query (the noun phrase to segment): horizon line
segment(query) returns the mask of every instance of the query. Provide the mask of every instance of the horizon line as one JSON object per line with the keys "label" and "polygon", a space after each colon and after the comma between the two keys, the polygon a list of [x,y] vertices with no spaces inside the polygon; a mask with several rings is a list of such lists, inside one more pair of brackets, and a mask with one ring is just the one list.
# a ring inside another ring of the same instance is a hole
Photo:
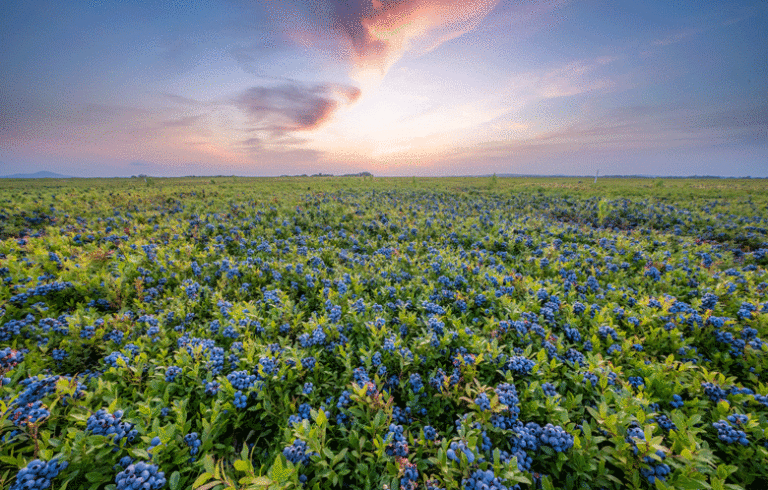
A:
{"label": "horizon line", "polygon": [[127,176],[86,177],[66,175],[44,176],[33,176],[37,173],[46,173],[42,171],[34,174],[18,174],[0,175],[0,179],[18,180],[63,179],[131,179],[149,178],[158,179],[207,178],[256,178],[265,179],[288,178],[315,178],[348,177],[397,178],[441,179],[446,178],[489,178],[493,177],[502,178],[567,178],[602,179],[657,179],[661,178],[676,179],[739,179],[749,180],[762,179],[768,179],[768,176],[750,176],[688,175],[684,176],[672,175],[620,174],[598,176],[592,175],[549,174],[512,174],[508,173],[496,174],[479,174],[473,175],[467,174],[426,176],[422,175],[376,175],[369,172],[363,172],[344,174],[328,174],[322,173],[310,175],[306,174],[286,175],[248,175],[224,174],[164,176],[148,175],[143,174]]}

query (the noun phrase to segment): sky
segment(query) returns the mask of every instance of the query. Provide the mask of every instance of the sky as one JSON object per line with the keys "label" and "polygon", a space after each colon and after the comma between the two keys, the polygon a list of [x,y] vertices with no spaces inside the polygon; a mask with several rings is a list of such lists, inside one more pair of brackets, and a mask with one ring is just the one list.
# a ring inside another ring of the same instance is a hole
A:
{"label": "sky", "polygon": [[270,176],[369,171],[375,175],[422,176],[511,174],[768,176],[768,1],[549,0],[322,0],[70,1],[4,0],[0,12],[0,175],[46,171],[81,177],[220,175]]}

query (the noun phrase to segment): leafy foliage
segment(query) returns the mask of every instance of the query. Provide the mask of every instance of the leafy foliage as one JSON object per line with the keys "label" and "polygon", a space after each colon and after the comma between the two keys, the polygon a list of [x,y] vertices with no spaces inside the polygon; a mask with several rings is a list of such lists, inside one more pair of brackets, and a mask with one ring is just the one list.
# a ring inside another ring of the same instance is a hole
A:
{"label": "leafy foliage", "polygon": [[116,489],[143,485],[169,489],[388,488],[394,489],[565,488],[764,488],[768,479],[768,360],[766,184],[754,181],[622,181],[582,184],[576,179],[485,179],[150,179],[143,181],[0,182],[0,397],[0,476],[3,487]]}

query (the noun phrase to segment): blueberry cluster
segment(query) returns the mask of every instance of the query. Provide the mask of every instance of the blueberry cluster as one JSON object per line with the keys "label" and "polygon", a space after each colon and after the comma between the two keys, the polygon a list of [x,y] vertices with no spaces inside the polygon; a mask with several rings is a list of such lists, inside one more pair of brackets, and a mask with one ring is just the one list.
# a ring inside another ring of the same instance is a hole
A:
{"label": "blueberry cluster", "polygon": [[165,378],[166,382],[174,382],[177,376],[181,374],[183,370],[179,367],[175,366],[169,366],[166,370],[165,374]]}
{"label": "blueberry cluster", "polygon": [[28,424],[33,424],[50,416],[50,413],[40,400],[16,408],[11,412],[10,419],[13,423],[19,427],[24,427]]}
{"label": "blueberry cluster", "polygon": [[742,425],[747,423],[748,421],[748,416],[743,414],[732,414],[727,417],[728,421],[734,424],[738,425]]}
{"label": "blueberry cluster", "polygon": [[701,308],[704,310],[714,310],[715,307],[719,299],[718,296],[710,292],[704,294],[701,300]]}
{"label": "blueberry cluster", "polygon": [[367,372],[364,367],[358,367],[353,370],[353,376],[355,383],[359,386],[364,386],[371,381],[369,376]]}
{"label": "blueberry cluster", "polygon": [[625,440],[632,445],[632,450],[634,455],[637,455],[639,450],[636,443],[635,439],[639,439],[645,442],[645,436],[643,431],[640,427],[634,426],[628,427],[627,434]]}
{"label": "blueberry cluster", "polygon": [[440,368],[438,368],[436,373],[429,381],[430,386],[438,393],[443,393],[444,389],[455,386],[460,382],[460,370],[455,369],[450,377]]}
{"label": "blueberry cluster", "polygon": [[291,425],[296,424],[300,424],[302,420],[309,420],[311,416],[311,411],[312,407],[306,403],[302,403],[298,409],[298,415],[292,415],[289,419],[289,424]]}
{"label": "blueberry cluster", "polygon": [[[641,461],[649,466],[640,469],[641,476],[646,478],[650,484],[654,484],[656,479],[666,482],[666,477],[671,471],[668,465],[658,461],[650,456],[644,456]],[[646,441],[643,430],[637,426],[630,426],[627,431],[626,440],[631,443],[633,454],[637,455],[639,451],[637,444],[637,440]],[[655,454],[662,462],[666,457],[663,451],[657,450]]]}
{"label": "blueberry cluster", "polygon": [[237,390],[247,390],[255,385],[257,380],[257,376],[252,374],[248,374],[248,372],[243,370],[244,371],[235,371],[231,373],[226,376],[227,379],[233,387]]}
{"label": "blueberry cluster", "polygon": [[545,395],[549,397],[553,397],[557,395],[557,391],[555,387],[552,383],[546,382],[541,385],[541,387]]}
{"label": "blueberry cluster", "polygon": [[516,415],[512,416],[504,415],[505,414],[494,413],[491,417],[491,422],[492,426],[504,430],[508,430],[512,429],[516,421]]}
{"label": "blueberry cluster", "polygon": [[564,328],[564,333],[567,340],[574,343],[579,343],[582,338],[580,332],[575,328],[570,327],[567,324]]}
{"label": "blueberry cluster", "polygon": [[482,431],[481,436],[478,447],[478,452],[489,452],[492,448],[492,442],[488,436],[486,431]]}
{"label": "blueberry cluster", "polygon": [[119,410],[112,414],[105,409],[100,409],[89,417],[87,420],[86,430],[90,431],[94,434],[107,436],[112,439],[115,444],[119,444],[119,441],[124,438],[129,442],[133,442],[138,434],[137,430],[133,428],[133,424],[121,421],[123,415],[123,411]]}
{"label": "blueberry cluster", "polygon": [[0,326],[0,341],[8,341],[15,337],[19,336],[21,333],[21,329],[33,323],[35,319],[32,314],[29,314],[20,320],[12,319]]}
{"label": "blueberry cluster", "polygon": [[511,453],[504,450],[500,451],[500,462],[507,464],[511,462],[513,458],[517,458],[517,466],[520,471],[526,472],[530,471],[533,462],[532,457],[528,455],[525,451],[519,448],[515,448]]}
{"label": "blueberry cluster", "polygon": [[114,351],[107,355],[104,359],[105,363],[110,366],[115,368],[119,368],[123,363],[127,365],[131,360],[122,353],[118,351]]}
{"label": "blueberry cluster", "polygon": [[214,396],[218,394],[220,387],[220,383],[214,380],[209,382],[208,381],[204,381],[205,394],[209,396]]}
{"label": "blueberry cluster", "polygon": [[316,360],[315,357],[308,357],[301,359],[301,364],[303,368],[309,370],[307,371],[313,372],[316,364]]}
{"label": "blueberry cluster", "polygon": [[337,409],[341,412],[337,414],[336,419],[338,425],[343,425],[347,419],[348,416],[343,411],[351,402],[350,395],[349,391],[346,390],[342,392],[336,405]]}
{"label": "blueberry cluster", "polygon": [[197,455],[198,452],[201,445],[201,440],[200,440],[197,432],[192,432],[185,435],[184,440],[185,444],[190,448],[190,454],[193,456]]}
{"label": "blueberry cluster", "polygon": [[728,420],[721,420],[712,424],[714,428],[718,431],[718,438],[728,444],[738,443],[744,446],[749,444],[746,433],[731,426]]}
{"label": "blueberry cluster", "polygon": [[496,387],[495,391],[499,398],[500,403],[507,406],[507,410],[511,418],[516,420],[517,417],[520,411],[518,394],[514,385],[506,383],[501,383]]}
{"label": "blueberry cluster", "polygon": [[309,464],[311,456],[317,453],[306,452],[307,446],[306,442],[296,438],[291,446],[287,446],[282,450],[287,460],[295,464],[301,463],[305,466]]}
{"label": "blueberry cluster", "polygon": [[411,412],[411,408],[407,406],[404,410],[396,405],[393,409],[393,415],[392,413],[393,420],[397,423],[406,425],[412,422]]}
{"label": "blueberry cluster", "polygon": [[677,427],[671,419],[666,415],[663,414],[658,416],[655,420],[662,429],[667,432],[673,430],[677,431]]}
{"label": "blueberry cluster", "polygon": [[513,428],[512,428],[514,435],[510,440],[513,449],[517,449],[535,451],[539,449],[540,445],[540,441],[539,437],[542,431],[542,428],[534,422],[523,423],[519,421],[514,424]]}
{"label": "blueberry cluster", "polygon": [[585,384],[589,381],[591,384],[593,388],[598,386],[598,376],[591,372],[585,372],[583,375],[583,380],[582,380]]}
{"label": "blueberry cluster", "polygon": [[614,341],[618,340],[618,335],[614,328],[604,325],[599,327],[598,334],[602,339],[606,339],[610,336]]}
{"label": "blueberry cluster", "polygon": [[705,382],[701,384],[701,385],[705,392],[705,393],[710,400],[716,402],[727,399],[727,392],[720,387],[710,382]]}
{"label": "blueberry cluster", "polygon": [[578,301],[577,301],[573,303],[572,310],[574,314],[578,316],[579,315],[583,314],[586,310],[586,306],[582,303]]}
{"label": "blueberry cluster", "polygon": [[389,337],[385,338],[384,343],[382,348],[386,351],[390,351],[390,352],[395,350],[395,345],[396,337],[392,336],[393,337]]}
{"label": "blueberry cluster", "polygon": [[467,447],[464,441],[452,441],[446,453],[448,460],[455,461],[460,461],[459,452],[463,452],[467,458],[470,464],[475,461],[475,455],[472,450]]}
{"label": "blueberry cluster", "polygon": [[512,488],[505,486],[492,470],[480,470],[478,469],[467,478],[462,479],[462,484],[463,490],[505,490],[520,489],[519,485],[516,485]]}
{"label": "blueberry cluster", "polygon": [[[24,389],[11,404],[22,407],[43,399],[46,396],[52,394],[56,391],[56,385],[59,379],[65,379],[69,382],[74,381],[69,376],[50,376],[45,378],[31,377],[23,380],[19,383]],[[73,396],[75,398],[81,398],[85,396],[85,386],[78,382],[76,390]],[[69,395],[66,395],[63,404],[66,405],[66,401]]]}
{"label": "blueberry cluster", "polygon": [[246,408],[248,403],[248,396],[243,393],[243,392],[239,390],[235,392],[233,404],[234,404],[236,408],[242,410]]}
{"label": "blueberry cluster", "polygon": [[680,395],[676,394],[675,393],[672,397],[672,402],[671,400],[670,405],[674,408],[680,408],[684,406],[684,403]]}
{"label": "blueberry cluster", "polygon": [[531,371],[535,365],[535,362],[522,356],[514,356],[509,359],[506,365],[506,369],[511,371],[516,374],[522,376],[530,374]]}
{"label": "blueberry cluster", "polygon": [[401,490],[415,490],[417,487],[417,482],[419,474],[418,472],[417,465],[406,460],[402,460],[401,465],[401,469],[403,472],[403,476],[399,482]]}
{"label": "blueberry cluster", "polygon": [[474,401],[481,411],[490,411],[491,408],[490,401],[486,393],[480,393],[475,399]]}
{"label": "blueberry cluster", "polygon": [[423,382],[421,377],[419,373],[411,374],[409,379],[412,391],[415,393],[419,393],[423,388]]}
{"label": "blueberry cluster", "polygon": [[129,456],[123,456],[118,463],[119,464],[114,467],[116,470],[124,469],[126,468],[133,463],[133,459]]}
{"label": "blueberry cluster", "polygon": [[383,441],[387,443],[386,453],[391,456],[407,457],[409,450],[407,440],[404,435],[404,428],[400,425],[390,424],[388,432]]}
{"label": "blueberry cluster", "polygon": [[115,481],[118,490],[137,490],[135,489],[149,490],[160,489],[167,483],[163,472],[158,470],[157,466],[143,462],[139,462],[130,465],[124,470],[116,475]]}
{"label": "blueberry cluster", "polygon": [[434,441],[437,436],[437,431],[432,427],[428,425],[423,426],[423,431],[425,439],[427,440]]}
{"label": "blueberry cluster", "polygon": [[661,279],[661,274],[659,270],[655,267],[651,266],[644,273],[645,277],[648,277],[657,282]]}
{"label": "blueberry cluster", "polygon": [[627,381],[632,386],[637,389],[639,387],[644,385],[644,381],[642,377],[636,376],[630,376]]}
{"label": "blueberry cluster", "polygon": [[27,289],[26,293],[21,293],[13,296],[8,300],[10,303],[25,304],[28,300],[37,296],[46,296],[49,294],[63,291],[74,287],[73,283],[67,281],[65,282],[55,282],[48,284],[39,285],[35,287]]}
{"label": "blueberry cluster", "polygon": [[21,363],[24,359],[24,353],[9,347],[4,348],[0,349],[0,374],[7,372],[14,368],[17,364]]}
{"label": "blueberry cluster", "polygon": [[[654,486],[656,478],[662,481],[666,481],[666,477],[671,471],[670,467],[664,463],[657,462],[650,457],[646,456],[643,460],[650,468],[640,468],[640,475],[647,479],[650,484]],[[657,451],[656,454],[661,458],[662,462],[666,456],[662,451]]]}
{"label": "blueberry cluster", "polygon": [[[585,356],[579,351],[570,347],[562,358],[574,366],[583,366],[587,365]],[[553,355],[549,358],[557,358],[557,355]]]}
{"label": "blueberry cluster", "polygon": [[208,361],[206,367],[214,376],[218,375],[224,368],[225,356],[225,352],[223,348],[219,347],[214,347],[209,350],[208,355]]}
{"label": "blueberry cluster", "polygon": [[561,427],[550,424],[546,424],[542,429],[539,435],[539,439],[543,445],[549,446],[557,452],[564,452],[573,446],[574,440],[573,436],[568,433]]}
{"label": "blueberry cluster", "polygon": [[26,467],[19,470],[16,476],[16,481],[10,486],[9,490],[39,490],[47,488],[51,486],[51,480],[57,477],[60,471],[66,469],[69,463],[65,461],[59,462],[57,457],[49,461],[35,459],[29,462]]}

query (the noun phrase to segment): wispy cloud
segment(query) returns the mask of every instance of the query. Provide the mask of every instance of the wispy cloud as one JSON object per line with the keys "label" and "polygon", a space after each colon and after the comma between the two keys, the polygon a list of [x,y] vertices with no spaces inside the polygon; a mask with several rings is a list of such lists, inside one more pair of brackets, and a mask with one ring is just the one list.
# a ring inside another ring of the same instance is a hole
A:
{"label": "wispy cloud", "polygon": [[347,105],[356,101],[360,95],[360,90],[354,87],[337,84],[322,84],[309,86],[293,83],[293,84],[274,87],[253,87],[238,95],[233,101],[235,105],[246,113],[255,125],[253,131],[266,131],[273,137],[280,137],[292,131],[307,131],[316,129],[329,120],[340,105]]}
{"label": "wispy cloud", "polygon": [[476,145],[456,148],[445,157],[452,159],[511,159],[529,156],[543,157],[576,152],[614,152],[618,154],[646,154],[684,149],[688,151],[706,150],[729,145],[742,145],[746,141],[763,145],[768,139],[768,106],[736,109],[725,111],[710,111],[679,106],[669,107],[642,105],[616,109],[592,118],[553,130],[538,133],[529,137],[507,140],[486,141]]}
{"label": "wispy cloud", "polygon": [[287,35],[298,44],[305,46],[315,46],[323,44],[323,38],[328,32],[336,45],[336,57],[350,64],[352,78],[364,86],[380,81],[390,68],[409,51],[421,54],[433,50],[445,42],[472,31],[493,9],[500,0],[351,0],[327,2],[313,9],[313,19],[297,19],[288,29]]}
{"label": "wispy cloud", "polygon": [[699,31],[691,30],[686,31],[677,32],[656,40],[651,43],[655,46],[667,46],[678,43],[688,38],[694,34]]}
{"label": "wispy cloud", "polygon": [[594,72],[604,66],[616,61],[618,57],[603,56],[594,59],[573,61],[542,74],[536,83],[538,95],[545,98],[571,96],[595,90],[603,89],[613,86],[613,81],[607,78],[594,77]]}

